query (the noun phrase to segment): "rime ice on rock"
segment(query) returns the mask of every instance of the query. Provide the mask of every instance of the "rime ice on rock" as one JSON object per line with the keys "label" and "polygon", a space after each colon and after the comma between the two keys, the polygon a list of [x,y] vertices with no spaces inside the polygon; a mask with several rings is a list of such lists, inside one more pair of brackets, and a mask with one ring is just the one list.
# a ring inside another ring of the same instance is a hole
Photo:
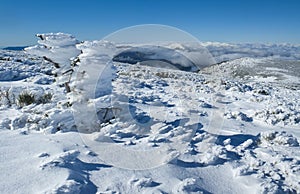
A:
{"label": "rime ice on rock", "polygon": [[[40,44],[31,47],[25,48],[25,51],[30,54],[36,55],[42,57],[47,61],[51,62],[56,68],[54,73],[57,74],[57,84],[63,84],[68,83],[70,78],[70,74],[73,70],[72,69],[71,62],[74,58],[80,54],[80,50],[77,49],[76,46],[79,42],[75,37],[69,34],[59,33],[48,33],[44,34],[35,35],[41,39],[37,42]],[[70,89],[66,87],[67,91]]]}

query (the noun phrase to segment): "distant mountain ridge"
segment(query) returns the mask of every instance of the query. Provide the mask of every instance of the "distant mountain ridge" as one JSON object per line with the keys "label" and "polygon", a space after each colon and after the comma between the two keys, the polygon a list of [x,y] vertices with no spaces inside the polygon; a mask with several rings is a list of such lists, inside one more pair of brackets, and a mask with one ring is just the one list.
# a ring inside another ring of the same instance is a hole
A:
{"label": "distant mountain ridge", "polygon": [[1,48],[3,50],[7,50],[20,51],[25,50],[23,49],[29,46],[11,46],[7,47]]}

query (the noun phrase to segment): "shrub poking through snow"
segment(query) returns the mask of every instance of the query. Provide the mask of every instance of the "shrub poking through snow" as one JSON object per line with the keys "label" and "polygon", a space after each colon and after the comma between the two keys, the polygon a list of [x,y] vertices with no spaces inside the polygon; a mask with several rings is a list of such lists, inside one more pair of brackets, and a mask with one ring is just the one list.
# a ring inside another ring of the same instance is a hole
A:
{"label": "shrub poking through snow", "polygon": [[44,104],[48,103],[52,101],[53,94],[51,92],[47,92],[42,88],[35,88],[30,91],[29,91],[23,87],[12,87],[8,89],[7,88],[1,89],[0,90],[0,106],[4,106],[9,107],[13,105],[18,105],[16,106],[22,107],[27,106],[31,104]]}
{"label": "shrub poking through snow", "polygon": [[32,94],[26,91],[22,93],[18,96],[18,103],[21,107],[29,105],[35,103],[35,96]]}
{"label": "shrub poking through snow", "polygon": [[39,104],[41,103],[44,104],[49,103],[51,100],[53,96],[51,93],[47,93],[43,95],[37,100],[38,105]]}

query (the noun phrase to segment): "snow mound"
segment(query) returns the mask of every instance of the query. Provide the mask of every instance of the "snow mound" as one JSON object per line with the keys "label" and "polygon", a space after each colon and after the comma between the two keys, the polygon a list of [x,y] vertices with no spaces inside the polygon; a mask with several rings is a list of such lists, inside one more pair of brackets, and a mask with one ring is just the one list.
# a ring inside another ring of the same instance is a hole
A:
{"label": "snow mound", "polygon": [[65,193],[79,194],[81,193],[82,185],[82,184],[74,180],[66,180],[62,185],[57,187],[58,188],[55,188],[50,191],[44,192],[47,194]]}
{"label": "snow mound", "polygon": [[136,179],[136,178],[131,180],[130,183],[131,184],[135,187],[139,188],[148,187],[154,187],[159,185],[160,184],[152,180],[152,178],[142,177],[144,178]]}
{"label": "snow mound", "polygon": [[192,178],[188,178],[183,180],[177,185],[178,188],[176,190],[174,189],[173,193],[184,194],[188,194],[192,193],[191,194],[195,193],[202,194],[206,192],[203,189],[197,185],[197,183],[196,179]]}

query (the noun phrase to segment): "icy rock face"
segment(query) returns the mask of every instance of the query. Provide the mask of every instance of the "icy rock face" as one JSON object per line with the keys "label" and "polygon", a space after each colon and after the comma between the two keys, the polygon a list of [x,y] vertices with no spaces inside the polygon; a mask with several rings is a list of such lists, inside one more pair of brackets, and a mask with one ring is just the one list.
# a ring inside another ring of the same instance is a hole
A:
{"label": "icy rock face", "polygon": [[75,39],[76,38],[69,34],[59,33],[48,33],[46,34],[36,34],[41,40],[38,41],[39,45],[34,46],[26,48],[25,47],[25,51],[30,54],[35,55],[42,57],[46,60],[52,62],[57,69],[55,73],[58,75],[58,80],[57,80],[59,84],[65,83],[70,78],[67,76],[59,76],[64,74],[71,69],[71,60],[80,54],[80,50],[77,49],[75,45],[79,43],[79,41]]}
{"label": "icy rock face", "polygon": [[[81,132],[94,131],[98,129],[99,125],[97,111],[105,109],[110,105],[109,100],[101,99],[97,99],[110,94],[112,89],[111,82],[115,71],[111,60],[115,51],[115,47],[112,43],[105,41],[87,41],[80,43],[76,38],[69,34],[59,33],[48,33],[46,34],[36,34],[41,39],[38,41],[39,45],[31,47],[25,49],[27,53],[42,57],[47,61],[52,63],[56,67],[55,74],[57,74],[56,82],[60,85],[64,84],[67,92],[69,93],[67,96],[72,107],[76,122],[76,126]],[[98,107],[96,110],[95,106],[96,102]]]}

